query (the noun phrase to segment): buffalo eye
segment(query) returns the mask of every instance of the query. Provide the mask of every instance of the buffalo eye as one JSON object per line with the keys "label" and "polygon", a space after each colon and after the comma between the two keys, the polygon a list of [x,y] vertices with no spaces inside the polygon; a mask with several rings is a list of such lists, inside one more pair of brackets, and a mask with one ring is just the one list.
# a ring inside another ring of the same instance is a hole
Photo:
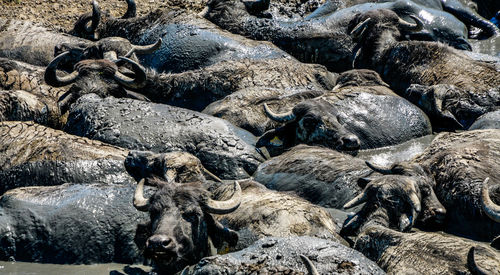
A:
{"label": "buffalo eye", "polygon": [[305,128],[309,128],[310,129],[315,127],[318,121],[315,117],[309,116],[305,116],[302,120],[302,124]]}

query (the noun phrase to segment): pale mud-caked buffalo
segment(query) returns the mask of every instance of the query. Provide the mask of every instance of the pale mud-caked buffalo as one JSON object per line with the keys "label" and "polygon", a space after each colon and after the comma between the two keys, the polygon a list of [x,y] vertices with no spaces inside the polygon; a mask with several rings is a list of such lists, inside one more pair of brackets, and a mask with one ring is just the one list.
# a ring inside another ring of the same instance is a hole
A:
{"label": "pale mud-caked buffalo", "polygon": [[[221,61],[213,65],[198,69],[177,73],[157,73],[153,70],[146,70],[147,77],[145,86],[136,91],[146,96],[152,101],[190,109],[200,111],[216,100],[221,100],[234,93],[245,96],[247,89],[258,90],[278,89],[285,94],[291,94],[298,90],[329,90],[334,87],[337,75],[328,71],[322,65],[304,64],[292,58],[282,58],[280,59],[250,59]],[[239,106],[231,106],[235,108]]]}
{"label": "pale mud-caked buffalo", "polygon": [[[181,184],[156,180],[150,182],[159,187],[154,195],[147,199],[143,196],[142,190],[145,180],[141,180],[138,184],[134,198],[134,204],[140,211],[149,211],[151,219],[150,228],[145,245],[145,256],[153,259],[158,269],[166,272],[180,270],[185,266],[195,264],[203,257],[217,253],[214,248],[223,248],[223,241],[229,243],[227,249],[244,248],[261,238],[268,236],[282,237],[297,236],[315,236],[342,244],[346,242],[336,234],[336,227],[331,217],[324,209],[292,196],[268,190],[263,186],[251,180],[236,182],[230,186],[225,185],[217,187],[213,190],[211,195],[198,183]],[[211,248],[212,244],[216,246]]]}
{"label": "pale mud-caked buffalo", "polygon": [[[258,139],[257,147],[265,147],[271,156],[279,154],[284,150],[298,144],[318,145],[355,155],[359,149],[375,148],[397,144],[421,136],[430,134],[431,128],[428,118],[421,110],[406,100],[394,94],[374,71],[364,71],[350,71],[343,74],[340,78],[335,89],[320,96],[300,102],[285,112],[277,113],[264,103],[264,110],[268,117],[275,121],[280,122],[281,126],[267,132]],[[365,79],[357,84],[357,79]],[[285,99],[281,100],[281,104],[286,103]]]}
{"label": "pale mud-caked buffalo", "polygon": [[108,263],[112,262],[125,264],[142,263],[143,259],[142,251],[135,244],[137,224],[147,221],[147,215],[135,209],[131,201],[135,188],[135,184],[113,184],[94,181],[85,183],[68,183],[56,186],[43,186],[16,188],[8,191],[0,197],[0,261],[9,261],[66,264],[85,264]]}
{"label": "pale mud-caked buffalo", "polygon": [[181,72],[205,67],[224,60],[237,60],[250,58],[263,59],[284,58],[287,54],[270,43],[255,41],[222,30],[213,23],[191,11],[176,9],[156,10],[144,16],[127,18],[116,18],[107,13],[102,13],[99,8],[97,2],[93,1],[93,14],[85,14],[76,22],[72,33],[77,36],[90,38],[95,40],[114,36],[122,37],[137,45],[155,44],[160,38],[164,41],[155,53],[140,56],[141,64],[147,67],[152,68],[160,72]]}
{"label": "pale mud-caked buffalo", "polygon": [[422,29],[422,22],[414,17],[415,23],[410,23],[403,20],[391,11],[382,9],[358,14],[354,20],[357,24],[350,33],[359,42],[359,47],[356,53],[354,63],[356,67],[373,69],[378,72],[381,76],[395,91],[409,99],[423,109],[439,126],[452,129],[468,128],[476,118],[485,113],[496,110],[500,105],[500,73],[493,65],[471,59],[463,53],[445,45],[433,42],[415,41],[404,41],[404,35]]}
{"label": "pale mud-caked buffalo", "polygon": [[[411,162],[400,164],[396,164],[391,167],[380,167],[370,164],[374,170],[385,176],[373,179],[358,196],[344,206],[349,208],[364,202],[364,206],[351,218],[346,220],[341,235],[354,235],[362,228],[371,224],[377,224],[401,231],[408,231],[415,224],[431,228],[442,228],[447,232],[477,240],[489,242],[500,234],[500,225],[488,216],[493,216],[500,200],[498,187],[499,155],[499,130],[495,129],[470,131],[459,133],[444,133],[437,136],[426,150]],[[489,181],[491,186],[486,186],[487,190],[486,195],[482,195],[481,190]]]}
{"label": "pale mud-caked buffalo", "polygon": [[64,128],[69,133],[94,139],[132,150],[146,150],[161,153],[176,151],[188,152],[196,156],[209,171],[222,178],[236,179],[249,177],[264,159],[254,148],[256,138],[250,133],[240,128],[236,127],[224,120],[186,109],[131,99],[109,97],[102,99],[95,95],[87,95],[80,98],[72,107],[69,114],[68,121]]}

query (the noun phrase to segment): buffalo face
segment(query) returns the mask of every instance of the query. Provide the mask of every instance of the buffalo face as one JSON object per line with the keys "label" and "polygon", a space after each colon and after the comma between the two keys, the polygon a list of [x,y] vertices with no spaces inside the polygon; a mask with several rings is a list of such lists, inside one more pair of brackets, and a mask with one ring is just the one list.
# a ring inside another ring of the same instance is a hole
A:
{"label": "buffalo face", "polygon": [[284,149],[288,148],[300,143],[323,146],[345,152],[354,154],[360,149],[360,142],[357,136],[347,131],[342,124],[338,121],[334,106],[325,101],[308,100],[295,106],[292,111],[282,114],[276,114],[269,109],[264,103],[265,113],[273,120],[287,124],[277,129],[266,132],[257,143],[257,147],[280,147]]}
{"label": "buffalo face", "polygon": [[237,209],[240,203],[241,191],[239,183],[235,182],[233,197],[225,201],[215,201],[211,199],[207,191],[194,184],[187,184],[181,185],[159,181],[155,184],[160,188],[148,199],[144,199],[143,192],[144,178],[138,184],[134,198],[134,206],[141,211],[148,211],[151,219],[151,228],[152,235],[146,240],[145,249],[145,256],[153,259],[159,269],[166,272],[177,272],[187,265],[194,264],[202,258],[214,254],[210,244],[220,247],[223,240],[234,246],[239,236],[233,231],[228,229],[213,219],[210,213],[221,214],[229,213]]}

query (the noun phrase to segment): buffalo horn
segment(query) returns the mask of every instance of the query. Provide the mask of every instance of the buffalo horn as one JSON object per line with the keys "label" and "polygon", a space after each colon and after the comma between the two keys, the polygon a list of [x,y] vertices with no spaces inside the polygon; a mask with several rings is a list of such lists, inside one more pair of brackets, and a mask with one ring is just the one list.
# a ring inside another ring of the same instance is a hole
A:
{"label": "buffalo horn", "polygon": [[140,54],[150,54],[159,49],[162,43],[162,39],[160,37],[156,43],[149,45],[142,46],[134,45],[133,45],[131,50],[130,51],[126,53],[125,57],[129,57],[132,56],[133,53]]}
{"label": "buffalo horn", "polygon": [[149,200],[145,199],[143,193],[145,179],[144,178],[139,181],[139,182],[136,187],[135,193],[134,195],[133,204],[136,209],[140,211],[147,212],[149,208]]}
{"label": "buffalo horn", "polygon": [[281,114],[277,114],[270,110],[266,103],[264,103],[264,109],[267,116],[273,120],[279,122],[287,122],[295,119],[296,117],[293,113],[293,111],[292,110],[288,112]]}
{"label": "buffalo horn", "polygon": [[388,174],[392,174],[392,170],[390,169],[384,168],[371,163],[372,162],[366,161],[365,160],[365,164],[370,168],[376,172],[386,175]]}
{"label": "buffalo horn", "polygon": [[308,271],[309,275],[319,275],[319,274],[313,263],[312,263],[308,257],[302,254],[300,255],[299,255],[305,266]]}
{"label": "buffalo horn", "polygon": [[71,52],[67,51],[62,53],[56,57],[50,62],[45,71],[44,75],[44,79],[47,84],[52,86],[55,87],[60,87],[68,85],[74,82],[78,76],[78,72],[74,70],[71,74],[61,77],[57,76],[56,72],[58,65],[60,61],[68,56]]}
{"label": "buffalo horn", "polygon": [[363,191],[363,192],[358,195],[350,201],[346,203],[343,207],[345,209],[351,208],[360,204],[363,203],[368,200],[368,198],[366,194],[367,193]]}
{"label": "buffalo horn", "polygon": [[400,18],[399,19],[399,25],[402,30],[416,32],[421,31],[423,28],[423,24],[421,20],[417,17],[413,15],[410,15],[410,16],[416,23],[414,24],[406,21]]}
{"label": "buffalo horn", "polygon": [[368,23],[370,22],[371,18],[367,18],[367,19],[360,23],[351,31],[350,35],[354,37],[352,38],[358,39],[362,36],[361,35],[364,31]]}
{"label": "buffalo horn", "polygon": [[136,17],[136,4],[134,0],[126,0],[127,4],[127,10],[125,14],[121,17],[121,19],[125,19],[132,18]]}
{"label": "buffalo horn", "polygon": [[481,195],[481,201],[483,209],[488,217],[489,217],[493,220],[500,223],[500,206],[495,204],[491,199],[489,195],[489,189],[488,185],[489,177],[487,177],[484,181],[483,183]]}
{"label": "buffalo horn", "polygon": [[133,79],[129,78],[118,71],[117,70],[114,76],[114,79],[119,83],[127,88],[134,89],[138,89],[144,87],[146,83],[146,75],[145,71],[139,64],[128,58],[124,57],[120,57],[114,62],[117,63],[122,62],[124,61],[132,66],[132,68],[135,74],[135,78]]}
{"label": "buffalo horn", "polygon": [[209,198],[205,204],[203,205],[206,212],[216,214],[225,214],[230,213],[237,209],[241,202],[241,197],[242,193],[241,188],[238,181],[234,181],[234,191],[233,196],[229,199],[225,201],[217,201]]}

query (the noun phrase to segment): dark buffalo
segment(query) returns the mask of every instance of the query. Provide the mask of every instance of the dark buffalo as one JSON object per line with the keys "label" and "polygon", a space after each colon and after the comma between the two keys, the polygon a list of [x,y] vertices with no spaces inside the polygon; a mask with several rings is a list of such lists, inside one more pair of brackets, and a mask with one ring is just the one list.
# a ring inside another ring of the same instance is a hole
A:
{"label": "dark buffalo", "polygon": [[263,160],[254,147],[256,138],[250,133],[235,126],[224,120],[193,111],[171,106],[130,99],[117,99],[113,97],[102,99],[95,95],[87,95],[82,97],[72,106],[65,129],[69,133],[94,139],[132,150],[148,150],[157,153],[176,151],[188,152],[199,158],[205,167],[219,177],[232,179],[249,177]]}
{"label": "dark buffalo", "polygon": [[[124,19],[113,17],[106,13],[101,13],[96,2],[93,2],[93,13],[84,15],[76,23],[72,33],[81,37],[88,37],[94,39],[101,39],[107,37],[117,36],[125,38],[134,44],[140,45],[153,44],[161,38],[163,42],[160,48],[155,53],[141,56],[141,62],[144,66],[156,69],[157,71],[178,72],[200,68],[211,65],[224,60],[237,60],[249,58],[262,59],[281,58],[288,55],[269,43],[253,41],[249,39],[223,31],[211,22],[194,13],[177,9],[167,10],[157,10],[145,16]],[[90,28],[86,25],[90,21],[92,22]]]}
{"label": "dark buffalo", "polygon": [[[59,106],[63,115],[75,101],[84,94],[94,93],[104,98],[108,96],[121,97],[129,97],[144,100],[149,100],[145,97],[128,89],[137,89],[145,86],[146,75],[144,69],[137,63],[127,58],[123,57],[114,61],[107,59],[102,59],[96,60],[92,59],[79,61],[75,66],[75,70],[70,74],[63,76],[56,75],[57,69],[60,61],[66,58],[71,58],[72,52],[67,51],[61,54],[52,60],[46,69],[44,77],[46,83],[55,87],[61,87],[71,85],[69,89],[59,98]],[[132,66],[135,73],[135,78],[129,78],[120,72],[117,65],[119,61],[125,62]]]}
{"label": "dark buffalo", "polygon": [[173,273],[181,270],[187,265],[195,264],[203,257],[216,254],[214,246],[220,248],[224,241],[233,247],[239,239],[237,233],[225,227],[214,219],[211,214],[224,214],[233,212],[240,206],[241,189],[238,182],[234,182],[234,192],[232,197],[225,201],[216,201],[211,199],[209,192],[202,188],[197,183],[189,184],[178,184],[173,182],[169,183],[160,181],[154,182],[158,187],[157,191],[148,199],[144,198],[143,191],[145,179],[143,179],[138,183],[134,196],[134,206],[140,211],[148,212],[150,216],[150,234],[145,243],[145,257],[153,259],[157,269],[163,272]]}
{"label": "dark buffalo", "polygon": [[[402,1],[397,4],[374,4],[342,10],[335,13],[306,20],[293,21],[259,18],[250,14],[242,1],[238,0],[214,0],[209,3],[209,9],[205,17],[223,28],[235,33],[247,36],[257,40],[271,41],[280,48],[303,62],[310,63],[318,63],[326,66],[330,71],[341,72],[352,68],[352,59],[356,44],[349,35],[350,30],[356,25],[352,23],[355,13],[376,9],[378,5],[386,6],[393,5],[394,9],[406,15],[411,14],[417,16],[421,15],[421,9],[416,3]],[[464,25],[449,14],[434,9],[432,16],[435,20],[425,21],[427,30],[420,39],[444,41],[462,49],[471,49],[466,39],[466,30]],[[457,22],[447,24],[443,23],[454,20]]]}
{"label": "dark buffalo", "polygon": [[[436,109],[440,116],[453,123],[447,123],[448,128],[467,128],[478,116],[495,109],[500,105],[500,73],[490,64],[473,60],[459,51],[444,45],[432,42],[410,41],[401,41],[406,33],[421,29],[422,23],[416,18],[416,24],[409,23],[399,18],[394,12],[387,10],[377,10],[361,14],[356,17],[355,21],[359,22],[352,32],[353,36],[357,38],[361,44],[354,61],[357,67],[371,68],[380,73],[381,77],[398,93],[403,94],[411,84],[424,85],[416,95],[411,95],[415,89],[406,92],[406,96],[425,109]],[[432,92],[433,87],[427,87],[438,84],[452,85],[451,89],[437,92]]]}
{"label": "dark buffalo", "polygon": [[[317,98],[309,99],[299,103],[288,112],[277,114],[264,104],[265,113],[272,119],[283,124],[283,126],[267,132],[258,140],[257,147],[266,147],[271,155],[279,154],[282,150],[301,143],[312,145],[319,145],[345,152],[354,153],[359,149],[374,148],[398,144],[416,137],[427,135],[431,130],[429,120],[422,111],[402,98],[396,95],[385,86],[370,78],[378,78],[377,74],[371,71],[346,72],[340,80],[336,89]],[[367,78],[359,82],[359,87],[356,79],[362,79]]]}
{"label": "dark buffalo", "polygon": [[147,215],[136,210],[131,203],[135,185],[130,184],[118,185],[97,182],[83,184],[69,183],[57,186],[46,186],[19,188],[8,191],[0,197],[0,261],[19,261],[43,263],[72,264],[87,264],[116,262],[129,264],[142,263],[143,258],[141,251],[134,242],[138,223],[147,222]]}

